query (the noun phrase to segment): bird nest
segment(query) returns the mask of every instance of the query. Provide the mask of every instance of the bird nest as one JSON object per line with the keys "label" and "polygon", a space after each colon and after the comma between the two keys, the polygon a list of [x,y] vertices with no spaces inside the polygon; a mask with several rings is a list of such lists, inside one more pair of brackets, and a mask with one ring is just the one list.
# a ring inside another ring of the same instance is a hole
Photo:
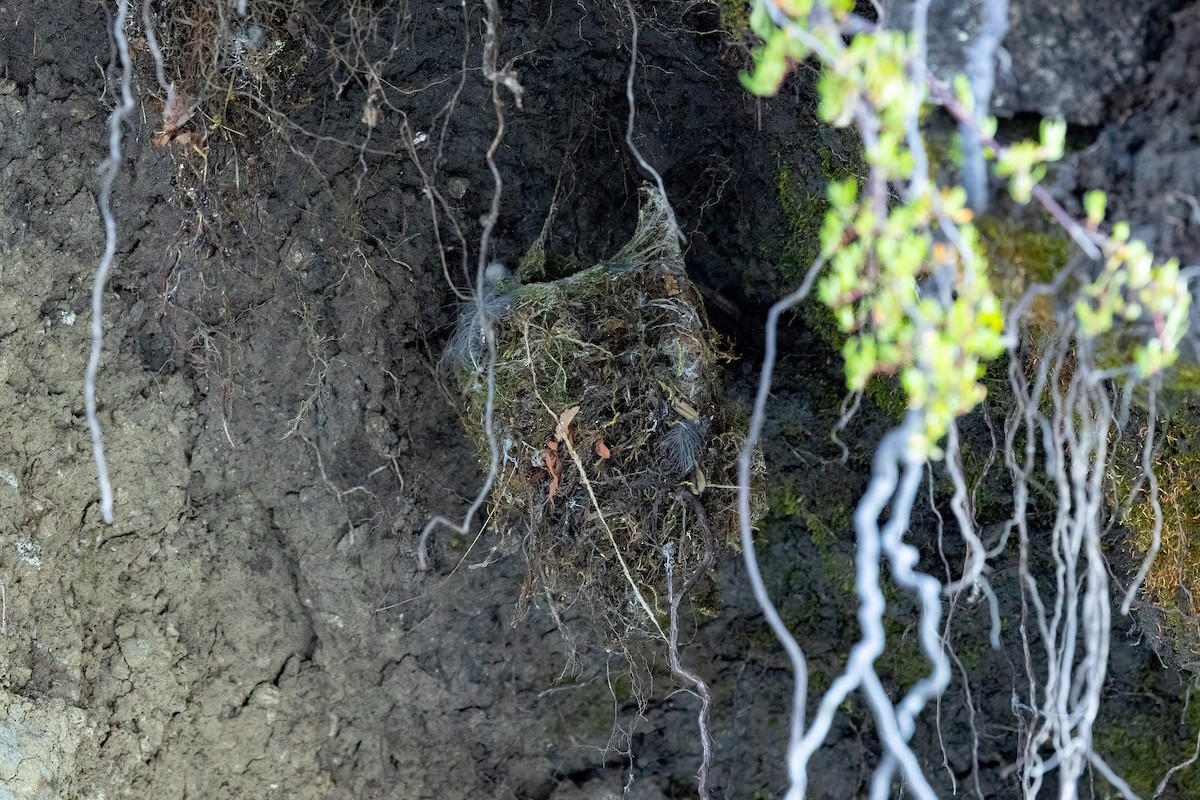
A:
{"label": "bird nest", "polygon": [[[746,436],[742,416],[722,398],[720,363],[730,356],[707,321],[699,294],[687,278],[668,207],[660,194],[648,191],[633,239],[612,258],[555,282],[490,287],[482,305],[494,331],[496,351],[491,394],[499,467],[490,499],[492,526],[504,532],[503,548],[524,551],[530,565],[521,608],[532,598],[547,599],[557,620],[562,609],[580,602],[601,621],[604,634],[623,642],[642,635],[662,635],[672,605],[685,593],[694,609],[715,612],[716,596],[710,572],[720,555],[737,541],[736,481],[738,457]],[[447,352],[467,401],[466,423],[483,451],[490,455],[484,422],[489,394],[487,352],[477,303],[464,316]]]}

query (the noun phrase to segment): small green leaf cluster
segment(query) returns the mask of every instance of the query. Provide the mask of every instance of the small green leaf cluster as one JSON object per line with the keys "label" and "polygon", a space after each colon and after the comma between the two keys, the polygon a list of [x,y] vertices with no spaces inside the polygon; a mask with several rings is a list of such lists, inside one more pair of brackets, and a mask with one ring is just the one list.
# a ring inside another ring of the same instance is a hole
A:
{"label": "small green leaf cluster", "polygon": [[[843,350],[848,388],[860,391],[875,374],[898,374],[910,409],[922,413],[925,422],[913,446],[930,455],[954,418],[971,410],[986,394],[980,379],[987,361],[1004,352],[1003,321],[999,302],[986,280],[985,263],[962,189],[931,189],[913,201],[893,206],[882,221],[858,200],[855,182],[832,183],[829,192],[832,208],[822,232],[822,248],[830,266],[818,285],[819,299],[833,309],[840,328],[850,335]],[[937,240],[933,232],[939,215],[956,223],[958,247]],[[939,292],[938,286],[953,286],[953,291]]]}
{"label": "small green leaf cluster", "polygon": [[[792,65],[802,61],[812,54],[815,42],[807,37],[804,29],[797,26],[780,27],[773,21],[766,3],[755,0],[749,21],[751,30],[762,42],[754,51],[755,71],[741,76],[742,83],[750,91],[759,96],[773,95],[778,91]],[[814,0],[780,0],[774,5],[791,20],[805,20],[814,8]],[[854,0],[827,0],[820,3],[822,8],[833,14],[835,19],[842,20],[853,8]]]}
{"label": "small green leaf cluster", "polygon": [[[1159,263],[1144,242],[1130,238],[1129,224],[1123,222],[1114,225],[1111,235],[1102,241],[1105,262],[1103,270],[1083,291],[1075,304],[1076,318],[1082,335],[1093,338],[1111,331],[1118,320],[1128,323],[1149,320],[1154,332],[1134,349],[1133,364],[1139,377],[1145,378],[1170,367],[1178,357],[1178,347],[1187,330],[1191,296],[1175,258]],[[1084,198],[1090,227],[1095,228],[1103,216],[1105,202],[1103,192],[1091,192]]]}
{"label": "small green leaf cluster", "polygon": [[[915,49],[905,33],[875,28],[856,18],[850,35],[851,0],[757,0],[749,23],[762,43],[754,52],[754,72],[741,77],[745,87],[758,95],[774,94],[794,64],[814,55],[823,65],[819,86],[821,117],[832,126],[858,126],[870,172],[862,196],[857,181],[833,181],[828,188],[829,207],[821,233],[822,256],[829,262],[817,292],[848,337],[843,353],[848,388],[860,391],[875,374],[898,375],[910,410],[922,415],[923,425],[911,447],[924,455],[937,456],[937,444],[955,418],[973,409],[986,395],[980,380],[987,362],[1005,351],[1003,310],[989,280],[987,262],[962,189],[937,187],[927,174],[917,174],[914,147],[923,147],[914,118],[929,96],[929,85],[914,79]],[[1129,238],[1128,225],[1116,225],[1110,237],[1097,233],[1106,205],[1101,192],[1086,196],[1087,231],[1056,208],[1050,208],[1077,240],[1084,235],[1105,256],[1104,270],[1082,293],[1074,309],[1080,334],[1091,338],[1111,331],[1116,321],[1150,321],[1154,331],[1133,354],[1136,375],[1144,378],[1173,364],[1186,329],[1190,296],[1175,260],[1157,264],[1145,244]],[[1038,139],[1001,147],[994,139],[995,119],[976,124],[969,82],[959,75],[950,93],[940,88],[937,100],[959,119],[974,124],[999,177],[1007,179],[1011,196],[1023,205],[1032,199],[1049,163],[1063,157],[1068,127],[1064,121],[1043,121]]]}
{"label": "small green leaf cluster", "polygon": [[[984,259],[962,189],[942,189],[928,181],[912,182],[915,160],[907,142],[909,114],[925,100],[925,88],[910,79],[911,48],[904,33],[881,30],[859,34],[844,44],[838,25],[795,25],[770,31],[774,24],[760,3],[751,22],[765,42],[756,53],[756,73],[743,80],[752,91],[775,91],[793,60],[816,52],[826,64],[819,84],[822,119],[839,128],[868,119],[870,130],[864,132],[864,148],[873,187],[904,187],[904,202],[889,201],[882,190],[861,197],[857,181],[832,181],[827,191],[830,205],[821,234],[822,254],[830,263],[817,288],[820,299],[833,310],[841,330],[850,335],[843,350],[848,388],[861,391],[874,374],[898,375],[910,409],[921,414],[924,422],[912,447],[931,456],[953,420],[982,401],[986,391],[979,380],[986,362],[1004,351],[1000,305],[989,284]],[[828,19],[841,20],[848,9],[827,7]]]}
{"label": "small green leaf cluster", "polygon": [[1040,141],[1029,140],[1015,143],[994,153],[996,157],[995,172],[999,177],[1008,178],[1010,194],[1015,201],[1023,205],[1030,203],[1034,186],[1044,178],[1046,173],[1046,164],[1061,159],[1065,148],[1067,126],[1065,120],[1042,120],[1040,127]]}

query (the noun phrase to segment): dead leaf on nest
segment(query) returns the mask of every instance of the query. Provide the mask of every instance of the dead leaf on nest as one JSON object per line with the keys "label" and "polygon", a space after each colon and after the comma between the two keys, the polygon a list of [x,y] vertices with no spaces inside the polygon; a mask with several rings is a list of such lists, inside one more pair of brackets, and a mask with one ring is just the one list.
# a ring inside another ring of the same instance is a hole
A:
{"label": "dead leaf on nest", "polygon": [[549,498],[552,500],[555,496],[559,485],[562,469],[562,458],[558,451],[558,442],[551,440],[546,443],[545,458],[545,465],[547,470],[551,477],[551,481],[549,489]]}
{"label": "dead leaf on nest", "polygon": [[576,405],[565,410],[559,417],[555,433],[556,440],[560,442],[566,442],[573,445],[572,437],[571,426],[575,418],[578,414],[580,410],[580,406]]}
{"label": "dead leaf on nest", "polygon": [[602,438],[596,441],[595,446],[595,450],[597,454],[601,459],[606,460],[611,457],[611,452],[605,443]]}
{"label": "dead leaf on nest", "polygon": [[167,99],[163,108],[163,130],[152,139],[153,144],[158,147],[163,147],[176,141],[186,145],[196,141],[203,141],[204,133],[188,132],[180,131],[193,117],[195,110],[185,95],[176,92],[173,84],[169,90]]}
{"label": "dead leaf on nest", "polygon": [[679,295],[680,291],[678,279],[674,276],[668,273],[663,276],[666,293],[668,297],[673,297]]}

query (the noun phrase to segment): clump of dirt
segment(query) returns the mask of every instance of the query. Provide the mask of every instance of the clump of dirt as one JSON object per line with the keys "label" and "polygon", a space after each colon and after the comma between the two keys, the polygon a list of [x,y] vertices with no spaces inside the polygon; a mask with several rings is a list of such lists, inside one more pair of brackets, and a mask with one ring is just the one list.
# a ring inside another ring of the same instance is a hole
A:
{"label": "clump of dirt", "polygon": [[[658,190],[646,190],[637,228],[631,240],[612,258],[557,281],[511,286],[505,280],[484,288],[484,303],[470,305],[445,353],[467,401],[467,428],[489,462],[495,446],[499,461],[491,502],[492,521],[506,532],[505,549],[524,551],[530,565],[523,596],[543,596],[559,609],[583,602],[608,636],[622,643],[664,631],[678,593],[693,591],[695,608],[714,608],[710,569],[737,538],[737,514],[731,498],[745,429],[741,418],[723,397],[721,363],[730,357],[718,334],[708,325],[699,293],[687,278],[669,204]],[[496,362],[489,365],[483,320],[485,314],[495,337]],[[524,266],[544,257],[536,244]]]}

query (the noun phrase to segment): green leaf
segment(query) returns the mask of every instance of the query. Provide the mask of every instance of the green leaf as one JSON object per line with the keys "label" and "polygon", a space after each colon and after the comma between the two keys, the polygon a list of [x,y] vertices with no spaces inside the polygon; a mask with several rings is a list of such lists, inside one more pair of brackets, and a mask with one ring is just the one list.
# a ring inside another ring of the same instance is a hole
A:
{"label": "green leaf", "polygon": [[876,343],[872,336],[858,336],[850,339],[846,342],[843,351],[848,388],[853,391],[858,391],[864,389],[867,382],[876,369]]}
{"label": "green leaf", "polygon": [[753,73],[740,72],[739,80],[748,91],[759,96],[768,96],[776,94],[786,75],[789,66],[786,56],[786,42],[782,41],[783,32],[776,29],[762,46],[756,49],[753,54],[755,66]]}
{"label": "green leaf", "polygon": [[1106,213],[1106,206],[1107,198],[1105,192],[1098,190],[1088,191],[1084,196],[1083,202],[1087,217],[1089,226],[1095,228],[1103,221]]}
{"label": "green leaf", "polygon": [[1062,119],[1054,120],[1043,119],[1040,126],[1040,135],[1042,152],[1041,156],[1044,161],[1056,161],[1062,158],[1065,148],[1067,125],[1066,121]]}

